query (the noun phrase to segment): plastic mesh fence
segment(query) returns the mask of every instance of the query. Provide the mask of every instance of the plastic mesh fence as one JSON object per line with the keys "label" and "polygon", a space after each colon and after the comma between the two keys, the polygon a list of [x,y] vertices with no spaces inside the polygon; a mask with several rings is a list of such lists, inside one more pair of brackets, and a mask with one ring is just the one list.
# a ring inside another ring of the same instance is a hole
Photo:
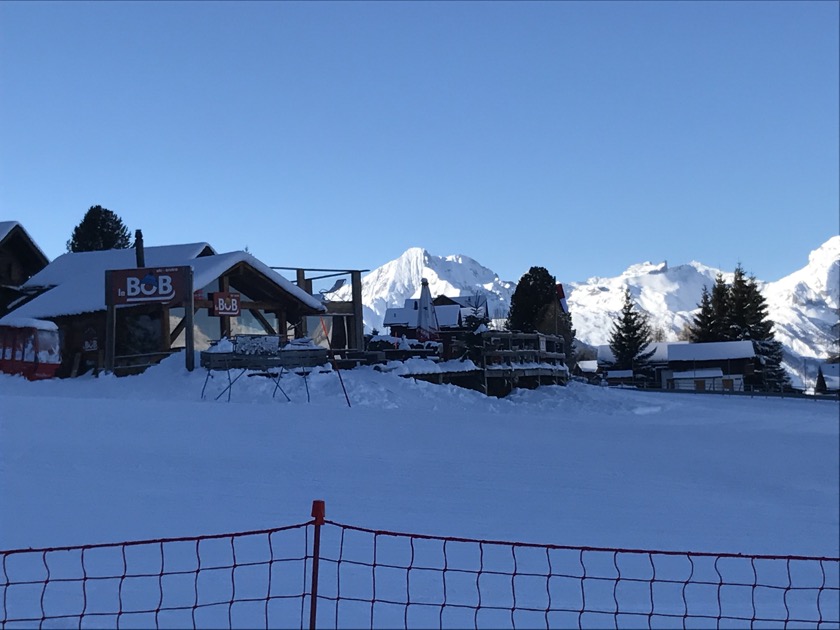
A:
{"label": "plastic mesh fence", "polygon": [[169,628],[208,628],[212,627],[247,628],[304,626],[304,601],[308,590],[310,523],[276,529],[223,535],[84,546],[2,552],[2,615],[0,622],[2,628],[64,627]]}
{"label": "plastic mesh fence", "polygon": [[735,555],[555,546],[415,535],[365,529],[327,521],[321,539],[318,625],[323,627],[442,628],[641,628],[780,627],[840,628],[840,559]]}
{"label": "plastic mesh fence", "polygon": [[840,628],[840,559],[572,547],[438,537],[371,530],[325,521],[318,531],[319,547],[314,546],[316,521],[283,528],[224,535],[33,550],[0,551],[2,562],[2,628],[62,627],[171,628],[309,628],[314,552],[318,555],[317,627],[344,628],[522,628],[683,627]]}

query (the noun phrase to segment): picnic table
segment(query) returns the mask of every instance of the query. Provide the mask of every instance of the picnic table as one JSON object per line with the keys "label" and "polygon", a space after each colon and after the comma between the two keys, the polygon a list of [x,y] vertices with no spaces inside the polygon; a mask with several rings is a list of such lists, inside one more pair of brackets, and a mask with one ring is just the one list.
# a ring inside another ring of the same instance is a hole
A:
{"label": "picnic table", "polygon": [[236,335],[229,340],[225,339],[216,342],[206,351],[200,352],[200,364],[207,372],[201,396],[204,399],[208,381],[212,376],[212,372],[225,371],[228,381],[227,386],[214,398],[217,400],[226,393],[229,402],[233,385],[244,375],[270,378],[276,384],[272,396],[273,398],[278,390],[290,401],[289,397],[279,384],[284,373],[293,371],[304,376],[309,402],[308,374],[315,368],[328,362],[328,350],[315,346],[308,341],[304,342],[297,340],[281,345],[280,335]]}

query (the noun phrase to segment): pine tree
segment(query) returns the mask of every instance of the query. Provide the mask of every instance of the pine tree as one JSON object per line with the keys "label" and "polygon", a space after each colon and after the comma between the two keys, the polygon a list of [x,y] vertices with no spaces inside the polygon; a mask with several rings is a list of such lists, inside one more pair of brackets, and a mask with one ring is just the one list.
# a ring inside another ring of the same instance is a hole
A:
{"label": "pine tree", "polygon": [[738,340],[751,339],[750,326],[752,319],[752,296],[743,267],[739,264],[735,269],[733,281],[729,288],[728,312],[727,317],[727,339],[732,340]]}
{"label": "pine tree", "polygon": [[689,327],[689,341],[693,343],[701,343],[719,341],[714,330],[716,323],[715,313],[713,308],[711,294],[704,285],[701,296],[701,301],[699,305],[700,310],[694,317]]}
{"label": "pine tree", "polygon": [[818,368],[818,373],[814,391],[817,394],[827,394],[827,385],[820,365]]}
{"label": "pine tree", "polygon": [[509,314],[505,326],[507,330],[526,332],[535,332],[544,308],[553,301],[556,301],[556,279],[543,267],[534,266],[530,268],[528,272],[521,277],[511,298],[511,304]]}
{"label": "pine tree", "polygon": [[129,232],[120,217],[113,212],[97,205],[89,208],[82,220],[73,230],[71,238],[67,243],[67,252],[75,252],[96,251],[114,249],[127,249],[130,244]]}
{"label": "pine tree", "polygon": [[614,322],[609,341],[609,346],[615,358],[614,369],[622,370],[643,368],[654,353],[654,349],[646,350],[652,339],[652,334],[647,315],[637,310],[629,288],[626,288],[624,294],[624,303],[618,320]]}
{"label": "pine tree", "polygon": [[709,341],[725,341],[730,340],[729,321],[730,300],[729,293],[729,287],[725,281],[722,274],[718,273],[711,291],[710,301],[711,305],[713,319],[710,323],[710,337]]}
{"label": "pine tree", "polygon": [[737,266],[734,275],[733,282],[730,288],[728,325],[730,340],[752,340],[756,354],[757,362],[755,373],[748,379],[749,383],[768,391],[777,391],[782,390],[790,385],[789,379],[782,365],[783,355],[783,348],[781,343],[775,340],[772,321],[768,317],[766,301],[760,292],[757,281],[754,276],[747,277],[741,265]]}

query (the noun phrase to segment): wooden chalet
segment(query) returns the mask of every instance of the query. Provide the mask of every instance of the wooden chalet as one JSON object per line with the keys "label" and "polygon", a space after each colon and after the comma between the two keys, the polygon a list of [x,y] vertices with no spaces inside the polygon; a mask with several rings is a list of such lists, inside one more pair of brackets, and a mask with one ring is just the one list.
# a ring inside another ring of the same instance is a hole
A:
{"label": "wooden chalet", "polygon": [[[257,332],[285,337],[289,328],[305,316],[322,313],[326,310],[319,301],[245,251],[217,254],[207,242],[167,246],[63,254],[23,284],[31,298],[8,315],[53,321],[60,330],[63,361],[58,375],[71,376],[90,367],[104,368],[106,329],[106,271],[136,268],[161,268],[190,267],[193,279],[194,318],[193,333],[196,351],[206,349],[212,340],[233,334]],[[144,368],[181,349],[187,322],[185,303],[150,302],[116,307],[114,371],[125,373],[136,367]],[[214,316],[210,313],[213,295],[218,292],[238,294],[238,314]]]}
{"label": "wooden chalet", "polygon": [[697,391],[743,391],[745,380],[754,373],[756,357],[753,343],[748,340],[738,341],[699,343],[670,344],[668,348],[668,366],[661,374],[661,384],[664,389],[689,389]]}
{"label": "wooden chalet", "polygon": [[614,359],[608,345],[598,347],[598,369],[607,371],[607,383],[612,384],[643,384],[647,387],[660,387],[664,389],[703,391],[743,391],[746,380],[754,373],[756,357],[752,341],[731,341],[727,342],[693,343],[684,342],[654,343],[647,347],[655,352],[644,367],[618,377],[610,367]]}
{"label": "wooden chalet", "polygon": [[22,295],[19,287],[48,265],[49,261],[47,257],[35,243],[20,223],[13,221],[0,222],[0,315],[5,314],[16,300],[20,299]]}

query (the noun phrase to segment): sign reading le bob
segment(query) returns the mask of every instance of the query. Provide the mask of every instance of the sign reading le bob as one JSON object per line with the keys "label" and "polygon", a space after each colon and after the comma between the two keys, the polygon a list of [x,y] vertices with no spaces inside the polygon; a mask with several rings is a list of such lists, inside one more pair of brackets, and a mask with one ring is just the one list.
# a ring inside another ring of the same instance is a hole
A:
{"label": "sign reading le bob", "polygon": [[211,300],[210,315],[219,317],[224,316],[239,316],[241,307],[241,297],[240,293],[226,292],[216,292],[208,294]]}
{"label": "sign reading le bob", "polygon": [[134,305],[146,303],[178,303],[188,298],[191,290],[190,283],[191,268],[187,266],[161,268],[137,268],[106,271],[106,305]]}

